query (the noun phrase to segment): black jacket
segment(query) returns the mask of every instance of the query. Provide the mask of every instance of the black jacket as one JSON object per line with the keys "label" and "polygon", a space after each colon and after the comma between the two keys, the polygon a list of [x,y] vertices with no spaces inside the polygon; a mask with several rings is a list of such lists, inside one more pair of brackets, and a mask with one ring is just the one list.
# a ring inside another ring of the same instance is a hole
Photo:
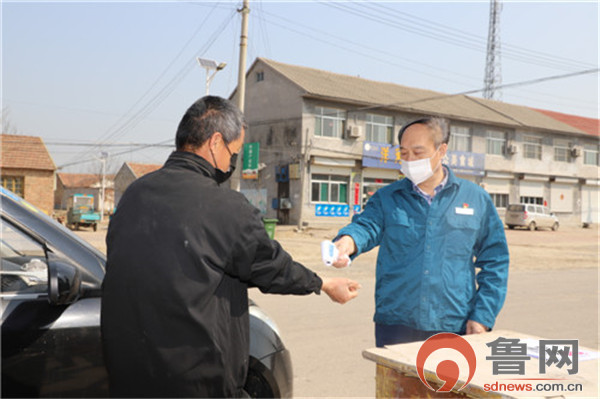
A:
{"label": "black jacket", "polygon": [[157,397],[232,397],[240,395],[245,381],[249,357],[249,322],[247,287],[258,287],[262,292],[301,295],[320,292],[322,281],[316,274],[292,260],[279,244],[268,238],[258,211],[240,193],[218,185],[214,179],[215,170],[206,160],[192,153],[174,151],[161,169],[137,180],[126,190],[110,223],[107,238],[107,272],[104,280],[101,317],[104,352],[112,396]]}

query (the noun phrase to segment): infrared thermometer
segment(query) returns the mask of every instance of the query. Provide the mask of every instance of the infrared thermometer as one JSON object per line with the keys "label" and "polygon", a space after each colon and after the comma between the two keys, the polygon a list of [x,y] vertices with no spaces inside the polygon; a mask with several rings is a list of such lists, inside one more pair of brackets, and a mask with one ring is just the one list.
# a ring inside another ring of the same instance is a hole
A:
{"label": "infrared thermometer", "polygon": [[[322,260],[326,266],[332,266],[333,263],[338,260],[339,256],[339,251],[333,242],[325,240],[321,242],[321,246]],[[348,258],[348,265],[349,267],[351,262]]]}

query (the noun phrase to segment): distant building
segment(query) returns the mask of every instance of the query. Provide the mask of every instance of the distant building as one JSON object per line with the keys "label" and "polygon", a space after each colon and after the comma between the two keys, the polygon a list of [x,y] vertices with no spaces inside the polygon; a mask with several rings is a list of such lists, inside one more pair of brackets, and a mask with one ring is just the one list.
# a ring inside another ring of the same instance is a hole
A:
{"label": "distant building", "polygon": [[55,176],[56,167],[45,145],[40,137],[1,134],[0,139],[0,173],[3,187],[7,188],[48,214],[52,215],[54,200]]}
{"label": "distant building", "polygon": [[[267,203],[266,217],[275,217],[284,223],[310,225],[348,223],[355,212],[361,212],[369,198],[380,188],[402,177],[397,139],[398,130],[408,121],[427,115],[441,116],[450,120],[451,136],[446,164],[459,176],[479,184],[488,191],[502,217],[508,203],[522,202],[548,205],[559,217],[562,224],[598,223],[599,157],[598,120],[546,111],[463,95],[451,95],[371,80],[257,58],[247,72],[244,110],[248,125],[246,143],[259,142],[259,164],[257,178],[241,180],[240,189],[255,203]],[[234,102],[238,96],[235,90],[230,97]]]}
{"label": "distant building", "polygon": [[137,179],[162,167],[164,165],[154,164],[146,164],[125,162],[114,177],[115,200],[115,204],[117,207],[121,197],[128,186]]}
{"label": "distant building", "polygon": [[[55,209],[60,209],[64,210],[67,208],[68,198],[74,194],[90,194],[94,196],[94,206],[96,210],[100,210],[100,201],[102,189],[102,176],[97,174],[57,173],[57,185],[55,193]],[[109,213],[114,207],[114,175],[105,175],[105,194],[104,209],[105,213]]]}

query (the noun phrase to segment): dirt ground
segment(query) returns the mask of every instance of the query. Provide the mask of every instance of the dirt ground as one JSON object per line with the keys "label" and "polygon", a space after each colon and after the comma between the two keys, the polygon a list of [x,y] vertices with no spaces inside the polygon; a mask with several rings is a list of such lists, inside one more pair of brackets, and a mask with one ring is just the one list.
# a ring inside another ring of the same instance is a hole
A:
{"label": "dirt ground", "polygon": [[[580,269],[599,268],[599,232],[597,226],[589,228],[573,227],[562,228],[557,231],[547,230],[541,230],[532,232],[527,230],[505,230],[510,254],[510,271]],[[336,271],[323,265],[321,260],[319,243],[323,240],[335,237],[338,229],[310,229],[297,233],[294,228],[287,226],[281,226],[276,230],[275,237],[282,245],[296,260],[325,276],[335,275]],[[349,278],[360,278],[370,276],[374,276],[377,253],[377,248],[358,257],[347,272]]]}
{"label": "dirt ground", "polygon": [[[320,241],[334,237],[338,229],[309,229],[297,233],[293,226],[277,226],[275,237],[294,258],[322,276],[342,276],[354,279],[362,284],[359,296],[354,300],[342,306],[329,301],[324,295],[294,296],[264,295],[255,289],[250,292],[250,297],[277,322],[286,346],[292,354],[295,398],[333,397],[373,397],[375,390],[375,365],[361,356],[363,350],[374,346],[372,317],[374,306],[376,249],[355,259],[350,268],[340,270],[323,266],[320,256]],[[599,233],[597,228],[561,227],[559,231],[506,230],[511,258],[507,300],[494,328],[554,339],[578,339],[581,345],[594,349],[598,347],[598,255]],[[102,224],[96,233],[87,228],[76,233],[105,252],[106,224]]]}
{"label": "dirt ground", "polygon": [[[510,270],[547,270],[593,268],[599,268],[599,237],[598,225],[590,228],[572,227],[561,227],[558,231],[546,230],[540,230],[532,232],[527,230],[505,230],[510,253]],[[327,275],[331,269],[326,267],[322,264],[320,254],[320,242],[335,237],[338,228],[309,228],[299,232],[294,226],[276,226],[275,238],[297,261],[318,272]],[[107,230],[106,221],[99,226],[97,233],[85,228],[75,232],[80,236],[105,253],[106,252],[105,237]],[[361,275],[374,273],[377,248],[361,256],[351,266],[350,274],[358,273]]]}

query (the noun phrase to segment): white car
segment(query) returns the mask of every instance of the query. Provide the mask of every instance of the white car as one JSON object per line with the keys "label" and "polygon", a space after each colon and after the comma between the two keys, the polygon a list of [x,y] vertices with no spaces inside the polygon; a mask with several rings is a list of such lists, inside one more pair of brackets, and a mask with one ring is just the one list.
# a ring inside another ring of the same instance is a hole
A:
{"label": "white car", "polygon": [[559,228],[559,221],[555,214],[551,212],[547,207],[541,205],[527,204],[510,204],[506,210],[505,219],[505,223],[509,229],[513,229],[516,227],[525,227],[532,231],[541,228],[550,228],[555,231]]}

